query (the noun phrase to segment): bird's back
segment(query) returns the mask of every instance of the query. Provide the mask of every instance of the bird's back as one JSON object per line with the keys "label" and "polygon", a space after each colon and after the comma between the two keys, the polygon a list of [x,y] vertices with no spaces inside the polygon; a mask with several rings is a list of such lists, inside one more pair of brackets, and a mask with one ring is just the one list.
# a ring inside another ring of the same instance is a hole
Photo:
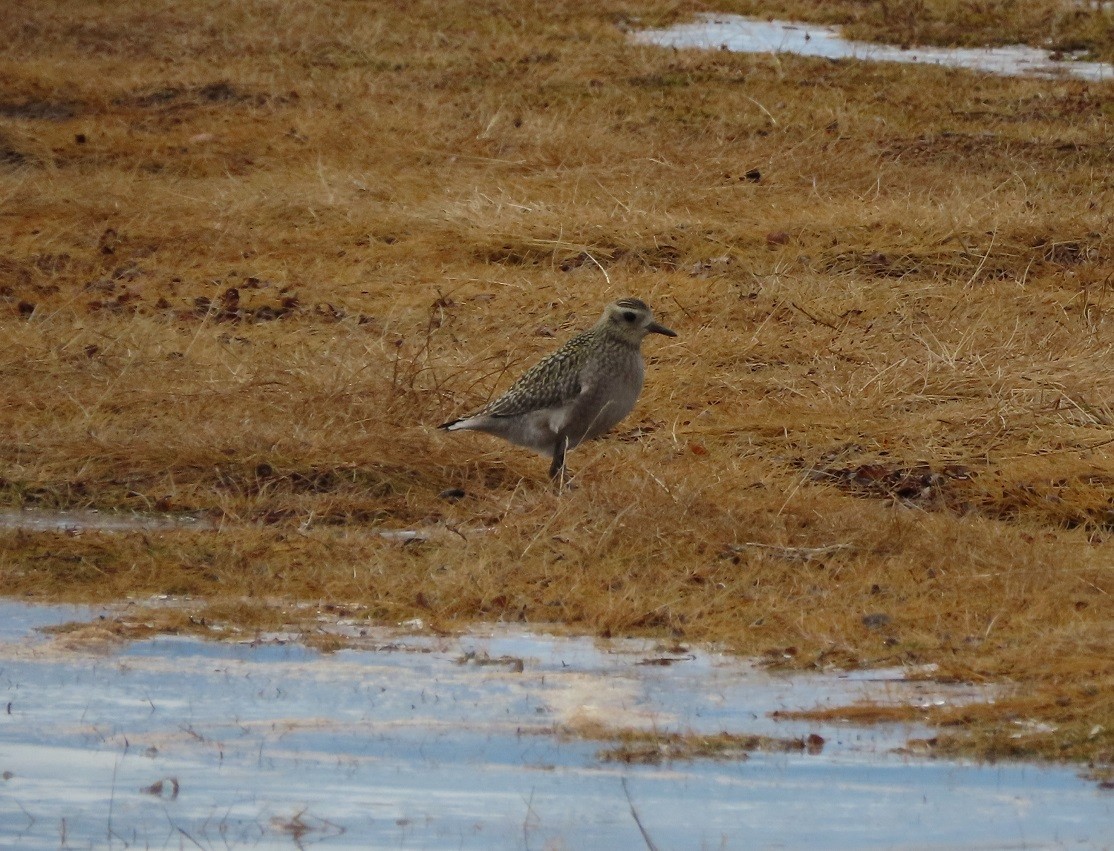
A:
{"label": "bird's back", "polygon": [[512,417],[538,410],[557,407],[575,398],[581,391],[581,375],[598,335],[596,329],[589,329],[574,337],[557,350],[529,369],[504,393],[486,406],[477,414],[495,417]]}

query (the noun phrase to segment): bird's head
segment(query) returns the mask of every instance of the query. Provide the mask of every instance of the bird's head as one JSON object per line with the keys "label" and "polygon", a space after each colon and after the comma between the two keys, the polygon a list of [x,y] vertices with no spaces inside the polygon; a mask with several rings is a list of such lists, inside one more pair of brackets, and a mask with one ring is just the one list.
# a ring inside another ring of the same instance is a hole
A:
{"label": "bird's head", "polygon": [[641,300],[634,298],[624,298],[607,305],[599,322],[609,334],[637,347],[648,333],[656,333],[671,337],[677,337],[676,332],[654,321],[652,310]]}

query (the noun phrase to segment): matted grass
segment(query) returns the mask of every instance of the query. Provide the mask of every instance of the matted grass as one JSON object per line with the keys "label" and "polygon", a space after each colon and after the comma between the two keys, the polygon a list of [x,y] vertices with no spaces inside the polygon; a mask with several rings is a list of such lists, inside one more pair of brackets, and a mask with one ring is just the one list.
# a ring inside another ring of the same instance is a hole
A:
{"label": "matted grass", "polygon": [[[1015,685],[1011,698],[947,719],[971,752],[1110,762],[1114,749],[1113,548],[1112,84],[998,78],[938,68],[662,50],[628,43],[624,29],[696,12],[696,6],[599,3],[542,8],[509,2],[481,13],[472,4],[226,3],[25,4],[0,21],[0,222],[5,238],[0,264],[0,499],[5,505],[210,512],[221,530],[122,534],[0,532],[0,579],[9,595],[87,601],[183,593],[205,598],[209,616],[248,630],[284,618],[283,603],[339,604],[389,622],[418,616],[440,629],[492,618],[563,624],[576,631],[714,642],[791,666],[937,663],[940,675]],[[504,389],[516,373],[596,317],[604,302],[625,294],[645,298],[680,338],[647,340],[648,384],[635,412],[613,436],[570,455],[576,488],[558,495],[545,479],[546,461],[481,435],[443,434],[433,426]],[[379,532],[418,529],[428,539],[404,544]],[[925,16],[961,20],[943,4],[922,4]],[[896,5],[853,4],[873,16]]]}

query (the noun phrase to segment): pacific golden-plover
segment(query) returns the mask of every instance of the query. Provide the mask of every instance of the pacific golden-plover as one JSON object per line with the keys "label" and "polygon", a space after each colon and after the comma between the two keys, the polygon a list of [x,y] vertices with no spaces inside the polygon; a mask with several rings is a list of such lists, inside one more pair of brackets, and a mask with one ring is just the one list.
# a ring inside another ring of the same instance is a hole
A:
{"label": "pacific golden-plover", "polygon": [[566,452],[583,441],[602,436],[631,412],[643,386],[644,368],[640,343],[649,332],[676,338],[676,332],[654,321],[651,309],[638,298],[623,298],[607,306],[596,325],[576,336],[526,372],[506,392],[474,414],[439,425],[446,430],[475,430],[489,433],[552,458],[550,477],[563,478]]}

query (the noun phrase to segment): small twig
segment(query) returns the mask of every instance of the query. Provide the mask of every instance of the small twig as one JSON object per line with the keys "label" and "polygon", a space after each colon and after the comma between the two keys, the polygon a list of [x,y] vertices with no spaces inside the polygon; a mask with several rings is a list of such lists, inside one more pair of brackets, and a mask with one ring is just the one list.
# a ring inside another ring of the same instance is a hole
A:
{"label": "small twig", "polygon": [[1111,425],[1110,419],[1101,412],[1084,400],[1077,400],[1073,398],[1065,392],[1061,392],[1060,398],[1066,400],[1068,403],[1082,414],[1089,417],[1100,425],[1107,426]]}
{"label": "small twig", "polygon": [[797,302],[789,301],[790,305],[794,308],[799,311],[814,322],[829,328],[834,331],[839,332],[841,329],[827,321],[824,320],[817,317],[796,303]]}
{"label": "small twig", "polygon": [[988,638],[994,626],[1000,615],[1000,613],[994,615],[994,616],[989,623],[984,633],[984,639]]}
{"label": "small twig", "polygon": [[681,310],[687,318],[692,319],[692,314],[685,307],[675,296],[671,296],[672,300]]}
{"label": "small twig", "polygon": [[1114,437],[1080,446],[1065,447],[1054,449],[1044,449],[1018,455],[1010,456],[1003,456],[998,460],[1015,460],[1020,458],[1041,457],[1052,455],[1071,453],[1080,453],[1089,451],[1114,443]]}
{"label": "small twig", "polygon": [[204,846],[203,846],[187,832],[181,827],[172,823],[172,825],[180,834],[191,842],[196,846],[204,851]]}
{"label": "small twig", "polygon": [[667,485],[666,485],[647,468],[645,471],[655,483],[659,485],[662,489],[675,503],[679,504],[679,500],[677,498]]}
{"label": "small twig", "polygon": [[798,481],[779,508],[775,516],[780,517],[785,508],[805,482],[808,480],[810,474],[807,470],[802,477]]}
{"label": "small twig", "polygon": [[776,127],[778,126],[778,122],[773,115],[762,103],[750,96],[743,94],[743,97],[758,107],[769,119],[772,125]]}
{"label": "small twig", "polygon": [[527,809],[522,826],[523,832],[524,847],[529,851],[529,830],[531,826],[531,816],[537,822],[538,817],[532,806],[535,791],[532,787],[529,799],[526,802]]}
{"label": "small twig", "polygon": [[594,257],[591,253],[585,250],[583,254],[598,267],[603,274],[608,286],[611,286],[611,280],[606,270]]}
{"label": "small twig", "polygon": [[975,281],[982,270],[991,252],[992,252],[996,237],[996,230],[992,232],[990,244],[986,252],[983,256],[975,271],[969,280],[964,284],[964,288],[968,287]]}
{"label": "small twig", "polygon": [[569,503],[562,499],[553,513],[545,522],[523,550],[519,557],[524,558],[527,553],[550,528]]}
{"label": "small twig", "polygon": [[840,543],[815,547],[791,547],[750,541],[732,545],[728,548],[733,551],[738,551],[747,547],[766,549],[776,556],[791,560],[810,561],[816,558],[842,551],[852,549],[852,545],[848,543]]}
{"label": "small twig", "polygon": [[625,777],[621,777],[621,784],[625,795],[627,799],[631,814],[649,851],[660,851],[652,840],[640,819],[632,800],[628,789]]}
{"label": "small twig", "polygon": [[1082,581],[1091,588],[1097,592],[1107,596],[1109,596],[1109,593],[1103,589],[1093,583],[1086,580],[1080,580]]}
{"label": "small twig", "polygon": [[119,763],[117,759],[114,763],[108,810],[107,823],[107,838],[111,847],[113,835],[113,829],[112,825],[117,774]]}

